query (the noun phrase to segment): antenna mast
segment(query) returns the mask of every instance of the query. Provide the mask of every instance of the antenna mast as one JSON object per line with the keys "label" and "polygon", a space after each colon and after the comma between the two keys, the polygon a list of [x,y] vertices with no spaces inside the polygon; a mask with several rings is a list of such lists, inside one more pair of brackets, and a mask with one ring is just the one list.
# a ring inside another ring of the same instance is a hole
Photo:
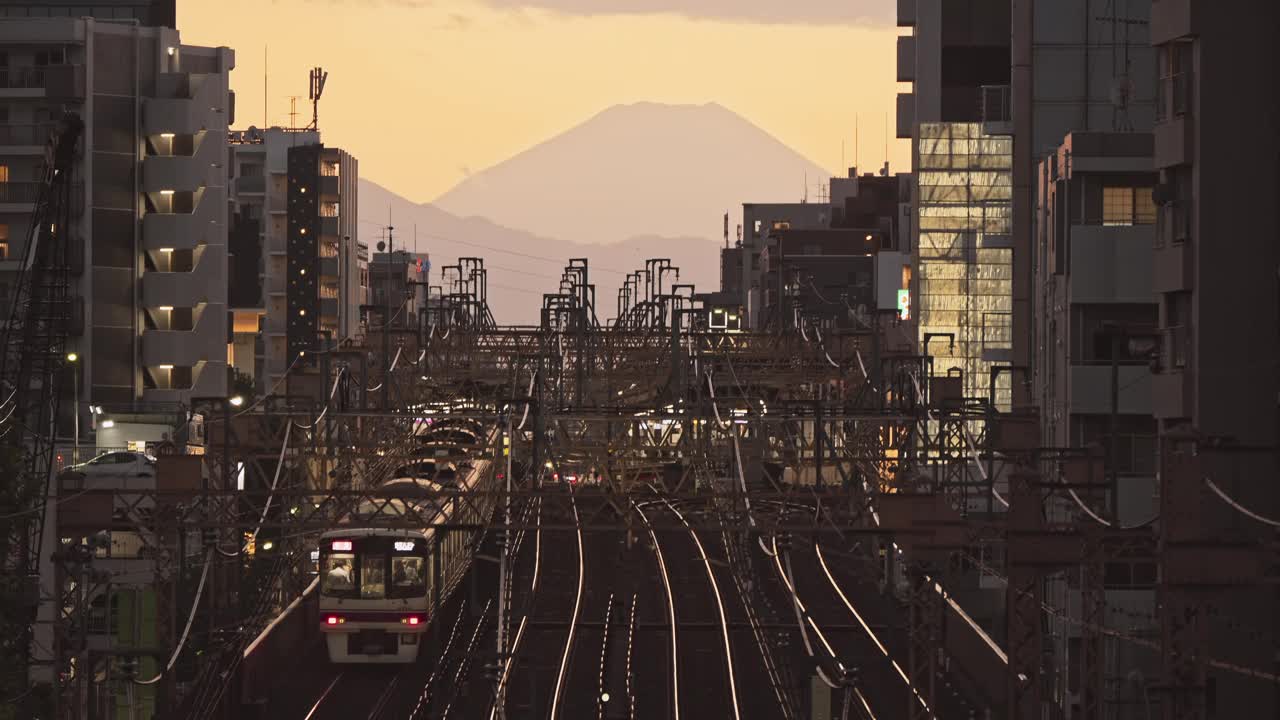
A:
{"label": "antenna mast", "polygon": [[309,98],[313,105],[313,118],[311,123],[307,129],[312,130],[318,130],[318,107],[327,79],[328,73],[324,71],[321,67],[317,66],[310,71],[310,79]]}

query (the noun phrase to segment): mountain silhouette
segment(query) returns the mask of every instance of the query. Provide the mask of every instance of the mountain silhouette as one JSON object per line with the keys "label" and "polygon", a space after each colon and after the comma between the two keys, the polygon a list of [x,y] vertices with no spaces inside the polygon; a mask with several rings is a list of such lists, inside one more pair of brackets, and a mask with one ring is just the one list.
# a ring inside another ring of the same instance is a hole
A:
{"label": "mountain silhouette", "polygon": [[602,323],[615,316],[617,291],[628,273],[644,267],[644,260],[651,257],[669,258],[681,268],[680,282],[696,284],[700,291],[716,290],[719,282],[719,242],[705,238],[639,235],[611,244],[579,244],[506,227],[481,217],[460,218],[430,203],[416,204],[367,179],[360,179],[359,194],[360,238],[373,252],[383,236],[377,225],[391,224],[394,228],[394,248],[430,253],[432,266],[430,282],[440,284],[442,266],[456,263],[459,257],[483,257],[488,271],[490,306],[500,324],[532,325],[539,322],[543,294],[557,291],[562,270],[571,257],[589,259],[589,281],[597,286],[597,316]]}
{"label": "mountain silhouette", "polygon": [[583,123],[486,170],[474,174],[436,200],[435,205],[457,217],[486,217],[497,224],[581,244],[609,244],[640,236],[721,238],[723,212],[729,212],[735,226],[743,202],[800,201],[808,185],[824,182],[830,174],[739,115],[718,104],[680,105],[640,103],[611,107]]}

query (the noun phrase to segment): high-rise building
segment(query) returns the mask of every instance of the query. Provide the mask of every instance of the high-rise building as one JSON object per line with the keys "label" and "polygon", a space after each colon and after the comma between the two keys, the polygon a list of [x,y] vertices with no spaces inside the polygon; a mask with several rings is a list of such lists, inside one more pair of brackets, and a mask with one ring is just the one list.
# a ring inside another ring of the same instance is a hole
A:
{"label": "high-rise building", "polygon": [[[1150,132],[1155,115],[1155,55],[1149,41],[1148,23],[1152,0],[1131,0],[1122,3],[1033,0],[1002,4],[1011,9],[1011,70],[1009,87],[984,87],[981,108],[989,130],[993,118],[1013,134],[1011,231],[1013,252],[1011,322],[1012,364],[1022,367],[1034,367],[1037,331],[1035,327],[1035,251],[1038,174],[1043,159],[1055,155],[1064,138],[1071,132]],[[1031,401],[1031,377],[1020,375],[1015,383],[1015,400],[1021,404]]]}
{"label": "high-rise building", "polygon": [[[899,3],[898,26],[912,28],[912,34],[898,37],[898,81],[913,83],[912,92],[897,96],[897,137],[913,140],[913,248],[915,255],[914,303],[922,352],[934,355],[938,374],[961,371],[966,397],[987,398],[991,366],[1011,360],[1013,250],[1011,238],[1012,164],[1013,144],[1005,105],[1000,104],[1001,92],[1007,97],[1010,74],[1010,9],[1008,1],[972,0],[965,2],[919,0]],[[995,402],[1006,409],[1010,404],[1008,373],[998,377]]]}
{"label": "high-rise building", "polygon": [[[1280,235],[1280,89],[1270,72],[1280,65],[1275,6],[1248,2],[1203,3],[1192,0],[1159,0],[1152,4],[1150,34],[1157,53],[1157,120],[1154,130],[1154,163],[1160,175],[1153,284],[1158,297],[1162,347],[1153,389],[1154,410],[1160,422],[1166,511],[1179,516],[1162,519],[1167,549],[1162,604],[1171,609],[1163,631],[1170,646],[1188,649],[1182,657],[1169,659],[1167,681],[1178,680],[1183,687],[1166,698],[1186,709],[1180,717],[1277,717],[1280,713],[1276,684],[1222,670],[1224,664],[1275,672],[1280,644],[1280,596],[1276,585],[1241,567],[1239,549],[1274,544],[1275,530],[1240,510],[1269,519],[1280,518],[1280,492],[1276,483],[1278,434],[1276,406],[1280,382],[1274,369],[1278,351]],[[1215,569],[1234,569],[1213,586],[1177,581]],[[1178,434],[1198,440],[1196,453],[1176,455]],[[1208,481],[1225,493],[1238,508],[1207,490]]]}
{"label": "high-rise building", "polygon": [[34,18],[57,17],[69,18],[92,17],[98,20],[136,22],[141,26],[154,27],[176,28],[176,0],[94,0],[88,3],[68,0],[0,0],[0,18]]}
{"label": "high-rise building", "polygon": [[[939,333],[956,338],[954,344],[940,342],[928,349],[948,365],[965,371],[967,396],[984,397],[992,364],[1034,368],[1034,310],[1037,171],[1042,160],[1055,154],[1065,136],[1074,131],[1149,131],[1154,117],[1154,88],[1143,79],[1154,76],[1154,60],[1146,29],[1150,0],[1122,4],[1068,3],[1045,0],[1011,3],[1006,0],[911,0],[899,3],[899,25],[914,28],[911,35],[898,38],[898,80],[913,83],[913,91],[898,97],[898,137],[913,139],[918,194],[916,198],[921,257],[919,295],[920,335]],[[1002,407],[1031,402],[1031,372],[1018,371],[1016,377],[1000,376],[996,401]]]}
{"label": "high-rise building", "polygon": [[90,405],[125,412],[189,403],[192,396],[223,396],[227,393],[226,129],[234,114],[234,96],[227,83],[235,61],[232,50],[182,45],[177,30],[86,18],[0,19],[0,276],[8,299],[14,258],[22,256],[50,123],[66,110],[82,116],[85,126],[72,183],[73,283],[81,302],[68,346],[80,355],[79,411],[88,429]]}
{"label": "high-rise building", "polygon": [[[1042,161],[1038,174],[1035,379],[1033,398],[1040,411],[1044,447],[1076,449],[1066,454],[1083,459],[1088,472],[1068,479],[1091,483],[1071,496],[1057,495],[1046,501],[1046,517],[1053,522],[1094,524],[1080,505],[1120,527],[1146,527],[1158,513],[1156,422],[1152,414],[1151,357],[1156,347],[1157,302],[1152,290],[1152,250],[1157,210],[1153,200],[1152,134],[1131,132],[1072,132],[1055,154]],[[1126,627],[1136,634],[1156,634],[1156,564],[1150,544],[1104,561],[1101,598],[1106,606],[1126,609]],[[1102,708],[1117,720],[1145,719],[1145,687],[1130,680],[1133,676],[1154,677],[1159,673],[1158,655],[1150,648],[1109,636],[1101,639]],[[1056,667],[1083,668],[1083,643],[1089,641],[1079,624],[1052,617],[1050,631],[1064,642],[1053,643]],[[1058,575],[1045,580],[1045,600],[1054,607],[1085,607],[1089,597],[1072,578]],[[1080,673],[1066,673],[1066,706],[1084,702]],[[1064,468],[1050,465],[1045,471],[1053,477]]]}
{"label": "high-rise building", "polygon": [[355,335],[360,327],[360,307],[366,299],[361,280],[366,276],[357,235],[358,164],[355,158],[340,149],[322,145],[318,131],[268,128],[232,132],[235,180],[231,292],[234,323],[233,363],[238,372],[254,377],[257,390],[265,393],[275,387],[300,352],[322,349]]}

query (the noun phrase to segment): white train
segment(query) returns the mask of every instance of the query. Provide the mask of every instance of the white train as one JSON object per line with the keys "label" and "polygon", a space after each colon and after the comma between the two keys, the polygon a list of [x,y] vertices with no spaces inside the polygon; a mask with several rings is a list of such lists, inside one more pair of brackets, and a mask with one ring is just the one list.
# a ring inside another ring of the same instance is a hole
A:
{"label": "white train", "polygon": [[[411,663],[417,658],[421,638],[437,612],[437,602],[444,603],[470,566],[477,530],[408,529],[380,527],[376,518],[415,513],[425,519],[434,512],[441,489],[493,490],[497,477],[492,450],[496,432],[469,420],[447,419],[421,425],[417,433],[422,446],[414,458],[396,471],[393,478],[379,487],[379,497],[364,504],[337,529],[321,535],[318,557],[320,621],[331,663]],[[449,501],[434,516],[439,523],[484,525],[495,504],[491,495],[472,502]]]}

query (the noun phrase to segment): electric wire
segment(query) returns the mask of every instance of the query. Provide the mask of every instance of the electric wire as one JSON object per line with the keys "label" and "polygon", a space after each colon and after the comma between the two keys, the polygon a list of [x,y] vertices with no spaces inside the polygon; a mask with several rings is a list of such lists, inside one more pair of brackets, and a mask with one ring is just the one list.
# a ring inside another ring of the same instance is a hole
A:
{"label": "electric wire", "polygon": [[165,666],[153,678],[146,680],[133,679],[133,683],[139,685],[151,685],[157,683],[166,673],[172,669],[185,645],[197,612],[208,575],[209,568],[212,563],[213,549],[209,549],[188,617],[178,643]]}

